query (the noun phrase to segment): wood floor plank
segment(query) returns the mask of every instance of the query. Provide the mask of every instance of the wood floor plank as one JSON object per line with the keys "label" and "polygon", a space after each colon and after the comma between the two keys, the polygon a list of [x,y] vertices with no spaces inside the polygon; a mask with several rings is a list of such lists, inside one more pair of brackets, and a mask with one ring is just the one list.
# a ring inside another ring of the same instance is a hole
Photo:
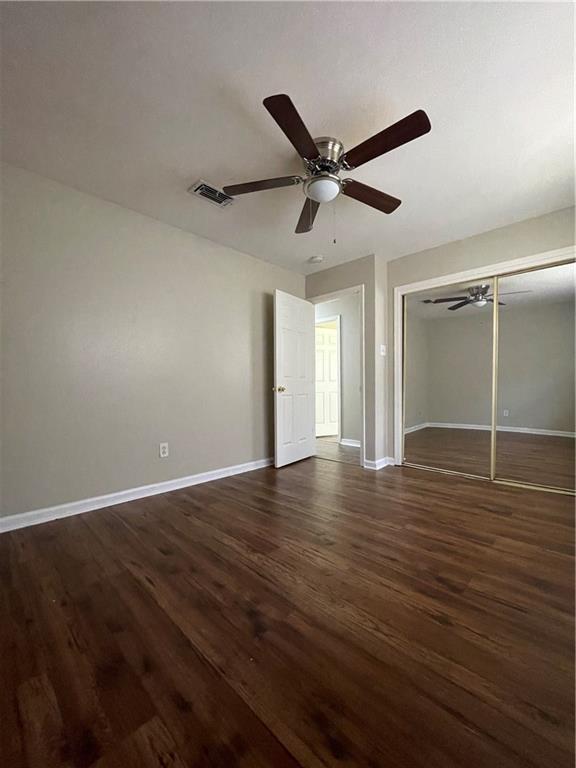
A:
{"label": "wood floor plank", "polygon": [[27,764],[32,768],[43,768],[50,766],[68,768],[70,764],[65,753],[65,740],[61,715],[53,688],[46,674],[28,680],[18,687],[18,699],[20,719],[27,758]]}
{"label": "wood floor plank", "polygon": [[2,704],[13,734],[4,741],[11,768],[59,765],[76,768],[134,766],[257,768],[322,768],[345,765],[363,768],[565,768],[573,766],[574,675],[573,510],[572,499],[403,468],[369,473],[354,465],[314,459],[277,470],[265,469],[0,536],[0,651],[11,663],[2,670]]}
{"label": "wood floor plank", "polygon": [[230,763],[263,768],[273,765],[283,768],[294,768],[297,764],[263,725],[243,700],[201,656],[188,638],[170,619],[150,593],[126,572],[115,577],[110,584],[100,584],[93,592],[93,610],[100,620],[112,628],[125,657],[138,673],[159,714],[167,724],[183,759],[193,765],[209,764],[212,757],[227,758]]}
{"label": "wood floor plank", "polygon": [[144,724],[117,745],[113,750],[97,762],[97,768],[159,768],[186,768],[185,764],[177,752],[176,747],[171,736],[160,718],[155,717]]}

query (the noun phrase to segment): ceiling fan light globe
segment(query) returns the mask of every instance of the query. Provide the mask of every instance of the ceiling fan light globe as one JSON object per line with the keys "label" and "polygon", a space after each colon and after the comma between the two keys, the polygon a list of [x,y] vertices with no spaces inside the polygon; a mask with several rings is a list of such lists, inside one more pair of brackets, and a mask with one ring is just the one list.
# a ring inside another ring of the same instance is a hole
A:
{"label": "ceiling fan light globe", "polygon": [[476,307],[483,307],[487,305],[487,299],[483,298],[481,298],[474,302],[473,302]]}
{"label": "ceiling fan light globe", "polygon": [[330,202],[336,198],[340,192],[341,188],[341,184],[337,178],[325,175],[311,178],[307,183],[304,190],[307,197],[319,203]]}

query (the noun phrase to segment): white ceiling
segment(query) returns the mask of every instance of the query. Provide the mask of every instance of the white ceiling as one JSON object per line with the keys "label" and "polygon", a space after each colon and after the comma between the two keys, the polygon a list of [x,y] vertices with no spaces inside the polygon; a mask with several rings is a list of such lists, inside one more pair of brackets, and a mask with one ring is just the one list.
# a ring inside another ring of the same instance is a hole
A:
{"label": "white ceiling", "polygon": [[[539,305],[562,302],[571,302],[573,307],[576,287],[576,264],[570,263],[507,276],[499,277],[499,287],[500,299],[503,303],[501,310],[506,313],[517,307],[535,307]],[[481,312],[490,314],[493,308],[490,304],[483,307],[468,306],[456,311],[450,311],[449,307],[456,303],[439,305],[424,304],[422,300],[446,297],[468,296],[468,287],[481,284],[490,284],[489,294],[493,294],[493,280],[486,279],[451,285],[413,294],[407,297],[407,310],[411,315],[427,320],[465,317],[471,314],[476,315]]]}
{"label": "white ceiling", "polygon": [[[2,104],[3,157],[9,162],[296,271],[310,272],[375,252],[393,258],[573,204],[572,105],[573,73],[573,6],[569,3],[154,3],[15,3],[3,3]],[[304,197],[299,187],[246,195],[222,211],[185,193],[189,184],[199,178],[220,185],[301,172],[300,159],[261,104],[266,95],[288,92],[314,135],[336,135],[349,148],[419,107],[427,110],[433,132],[355,171],[350,175],[404,200],[399,209],[389,217],[346,197],[321,208],[313,234],[293,234]],[[320,253],[326,257],[322,265],[309,265],[306,259]]]}

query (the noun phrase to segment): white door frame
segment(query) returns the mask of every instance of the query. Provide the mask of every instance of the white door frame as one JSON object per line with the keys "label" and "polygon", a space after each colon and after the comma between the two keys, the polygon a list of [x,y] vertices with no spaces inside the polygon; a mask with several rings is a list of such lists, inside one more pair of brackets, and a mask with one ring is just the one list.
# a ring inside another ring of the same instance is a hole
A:
{"label": "white door frame", "polygon": [[394,457],[396,466],[402,464],[403,434],[403,400],[404,330],[403,315],[404,297],[409,294],[445,286],[455,283],[487,278],[549,265],[575,257],[576,249],[573,245],[563,248],[471,269],[394,287]]}
{"label": "white door frame", "polygon": [[329,293],[306,298],[313,304],[324,303],[335,300],[351,294],[358,294],[360,302],[360,332],[361,362],[362,427],[362,436],[360,450],[360,466],[365,467],[366,418],[366,412],[365,363],[366,359],[365,342],[365,297],[364,284],[360,284]]}
{"label": "white door frame", "polygon": [[341,372],[341,315],[337,314],[315,321],[315,327],[324,323],[332,322],[336,322],[337,336],[337,357],[338,363],[337,370],[338,382],[337,380],[338,392],[338,443],[340,443],[342,432],[342,402],[341,383],[342,379]]}

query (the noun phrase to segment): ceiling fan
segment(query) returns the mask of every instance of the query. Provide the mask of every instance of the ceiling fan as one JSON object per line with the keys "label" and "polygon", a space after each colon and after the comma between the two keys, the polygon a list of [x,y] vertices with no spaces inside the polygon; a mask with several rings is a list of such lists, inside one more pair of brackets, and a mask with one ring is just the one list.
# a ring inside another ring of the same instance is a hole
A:
{"label": "ceiling fan", "polygon": [[[446,303],[459,302],[447,308],[452,311],[458,310],[468,305],[473,305],[477,307],[482,307],[494,302],[493,294],[489,293],[491,287],[488,283],[469,287],[467,296],[451,297],[446,297],[434,299],[424,299],[421,303],[430,304],[441,304]],[[502,293],[498,296],[528,293],[532,291],[517,291]],[[499,305],[505,306],[504,302],[498,301]]]}
{"label": "ceiling fan", "polygon": [[288,95],[280,94],[265,98],[263,104],[304,161],[305,176],[294,175],[226,186],[222,189],[226,194],[234,196],[259,191],[302,184],[306,199],[295,232],[302,233],[311,231],[320,204],[334,200],[340,193],[366,204],[389,215],[401,204],[400,200],[355,180],[339,178],[341,170],[350,171],[430,131],[432,126],[424,110],[418,110],[346,152],[341,141],[332,137],[321,137],[313,139]]}

